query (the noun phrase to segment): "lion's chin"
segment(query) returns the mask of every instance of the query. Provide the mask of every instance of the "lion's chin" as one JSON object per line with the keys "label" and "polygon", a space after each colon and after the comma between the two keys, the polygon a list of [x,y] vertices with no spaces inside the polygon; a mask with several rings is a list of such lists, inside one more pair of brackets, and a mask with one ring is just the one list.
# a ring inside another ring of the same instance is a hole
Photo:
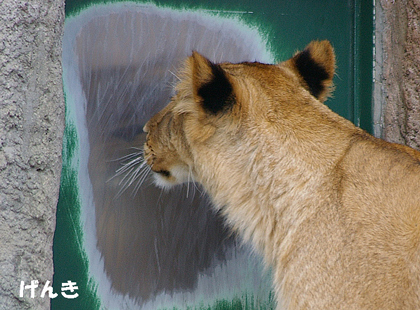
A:
{"label": "lion's chin", "polygon": [[161,175],[163,174],[153,172],[154,184],[159,187],[165,189],[170,189],[175,186],[181,184],[189,182],[194,182],[194,180],[193,176],[180,167],[175,167],[170,170],[170,171],[169,175]]}
{"label": "lion's chin", "polygon": [[153,173],[154,184],[158,187],[165,189],[169,189],[180,183],[173,177],[168,177],[160,175],[162,174],[157,173]]}

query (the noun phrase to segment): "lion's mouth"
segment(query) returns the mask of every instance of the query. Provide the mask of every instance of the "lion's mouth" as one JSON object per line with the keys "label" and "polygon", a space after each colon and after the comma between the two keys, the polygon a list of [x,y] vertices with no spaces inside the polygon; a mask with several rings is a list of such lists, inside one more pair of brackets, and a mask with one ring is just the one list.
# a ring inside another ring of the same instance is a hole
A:
{"label": "lion's mouth", "polygon": [[162,176],[169,178],[171,175],[171,173],[167,170],[154,170],[152,167],[151,169],[152,171]]}

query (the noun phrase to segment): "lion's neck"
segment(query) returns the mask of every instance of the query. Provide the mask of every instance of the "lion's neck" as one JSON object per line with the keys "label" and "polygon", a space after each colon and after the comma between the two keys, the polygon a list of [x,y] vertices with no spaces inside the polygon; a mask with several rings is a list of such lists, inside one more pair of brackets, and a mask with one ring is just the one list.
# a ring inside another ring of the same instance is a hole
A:
{"label": "lion's neck", "polygon": [[211,171],[201,170],[203,177],[201,181],[215,203],[225,216],[229,224],[247,241],[251,241],[257,250],[262,251],[268,263],[275,263],[279,255],[288,255],[286,248],[298,227],[317,212],[317,202],[322,199],[323,192],[327,192],[328,180],[331,170],[339,159],[340,148],[344,150],[345,146],[339,147],[333,146],[334,152],[330,149],[316,149],[316,144],[307,146],[293,142],[288,144],[283,141],[282,146],[262,140],[257,148],[254,143],[246,146],[236,154],[227,154],[222,158],[215,158],[211,166],[208,162],[202,167],[213,167]]}

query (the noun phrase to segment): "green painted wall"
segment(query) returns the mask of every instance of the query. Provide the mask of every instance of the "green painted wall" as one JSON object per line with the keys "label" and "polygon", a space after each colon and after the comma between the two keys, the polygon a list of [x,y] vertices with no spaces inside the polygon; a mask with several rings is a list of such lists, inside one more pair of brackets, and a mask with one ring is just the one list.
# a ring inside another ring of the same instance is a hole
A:
{"label": "green painted wall", "polygon": [[[313,39],[327,39],[331,41],[337,54],[337,73],[334,81],[336,88],[334,95],[327,103],[333,110],[371,133],[372,127],[371,104],[372,80],[373,43],[373,1],[360,0],[340,1],[333,0],[265,1],[244,0],[236,1],[212,0],[167,0],[151,2],[159,6],[166,7],[193,9],[203,9],[215,12],[224,16],[239,16],[248,23],[257,26],[266,33],[277,61],[281,61],[290,57],[296,50],[304,48]],[[67,0],[66,5],[66,14],[75,14],[90,3],[114,2],[115,1],[81,0]]]}
{"label": "green painted wall", "polygon": [[[90,310],[99,309],[100,302],[96,296],[94,284],[89,277],[87,260],[83,247],[83,235],[80,220],[80,201],[78,187],[74,185],[78,182],[77,166],[78,160],[78,139],[75,126],[71,123],[66,114],[66,125],[63,142],[63,164],[59,197],[59,201],[57,206],[56,225],[56,229],[54,239],[54,268],[53,291],[59,295],[51,301],[51,309],[58,310],[68,310],[77,309]],[[63,283],[69,280],[77,283],[78,290],[74,291],[80,295],[74,299],[65,298],[60,294]]]}

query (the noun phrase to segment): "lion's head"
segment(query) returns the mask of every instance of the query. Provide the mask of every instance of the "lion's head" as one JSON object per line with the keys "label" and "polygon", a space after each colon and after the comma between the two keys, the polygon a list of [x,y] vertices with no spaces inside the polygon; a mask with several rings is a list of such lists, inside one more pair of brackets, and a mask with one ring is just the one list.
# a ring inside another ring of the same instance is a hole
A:
{"label": "lion's head", "polygon": [[[247,62],[238,64],[226,63],[215,64],[196,52],[186,60],[179,77],[175,95],[167,106],[149,120],[143,129],[147,134],[147,140],[144,146],[144,153],[147,163],[155,174],[157,184],[165,187],[185,182],[193,179],[207,186],[213,186],[208,181],[212,179],[223,179],[222,183],[235,182],[235,176],[253,162],[258,156],[255,150],[268,144],[270,139],[278,141],[282,139],[276,134],[285,130],[289,124],[300,124],[302,117],[311,119],[312,109],[322,110],[327,108],[321,103],[330,95],[335,66],[335,55],[329,41],[313,41],[302,51],[297,53],[290,59],[282,63],[274,65]],[[312,122],[317,123],[315,116]]]}

